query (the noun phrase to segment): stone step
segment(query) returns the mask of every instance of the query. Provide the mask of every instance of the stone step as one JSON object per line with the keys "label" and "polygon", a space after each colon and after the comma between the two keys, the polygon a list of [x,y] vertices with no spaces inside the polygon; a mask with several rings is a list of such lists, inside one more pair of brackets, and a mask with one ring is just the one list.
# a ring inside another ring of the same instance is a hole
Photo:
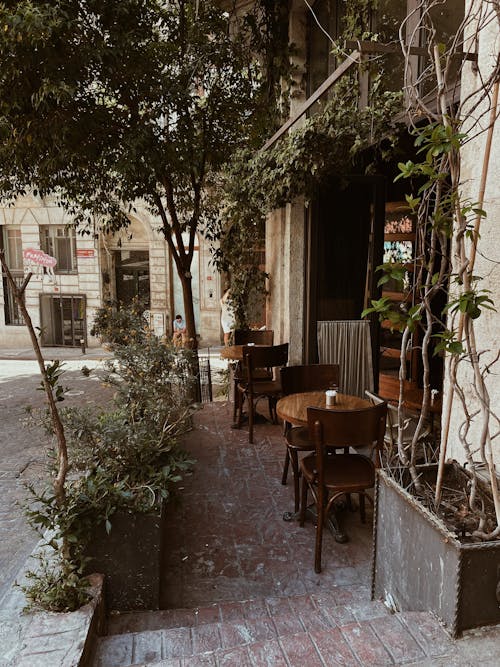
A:
{"label": "stone step", "polygon": [[370,597],[368,588],[364,586],[350,587],[348,591],[345,587],[339,586],[331,588],[327,595],[309,594],[282,597],[262,598],[215,603],[203,607],[172,609],[153,611],[114,613],[108,619],[108,635],[131,633],[179,627],[194,627],[205,624],[232,621],[238,621],[260,617],[294,613],[304,610],[313,610],[325,607],[335,607],[346,604],[365,603]]}
{"label": "stone step", "polygon": [[[204,617],[186,625],[115,634],[99,639],[94,667],[125,667],[143,665],[150,667],[194,667],[198,665],[228,666],[235,665],[306,667],[344,665],[390,665],[410,664],[445,657],[452,651],[453,643],[436,620],[425,613],[392,614],[378,601],[351,600],[343,604],[336,604],[337,599],[328,595],[306,595],[289,598],[273,598],[215,605],[205,609],[218,608],[218,613],[227,615],[216,622],[203,612]],[[165,617],[164,612],[155,612],[161,616]],[[154,623],[150,616],[148,624]]]}

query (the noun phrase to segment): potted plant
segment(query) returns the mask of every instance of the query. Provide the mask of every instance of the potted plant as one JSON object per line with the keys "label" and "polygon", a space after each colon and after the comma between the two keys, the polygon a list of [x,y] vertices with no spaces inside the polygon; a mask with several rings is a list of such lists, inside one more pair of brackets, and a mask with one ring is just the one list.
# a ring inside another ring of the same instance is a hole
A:
{"label": "potted plant", "polygon": [[63,415],[75,469],[83,471],[88,479],[89,471],[97,486],[105,486],[106,505],[101,507],[101,516],[86,545],[85,556],[90,559],[85,570],[103,572],[106,576],[106,600],[109,607],[117,610],[158,608],[160,600],[160,566],[164,550],[167,546],[164,525],[165,504],[170,498],[173,486],[192,465],[179,445],[179,437],[191,427],[192,394],[189,356],[192,352],[164,344],[152,334],[136,342],[114,347],[114,361],[108,364],[110,373],[109,380],[117,389],[114,406],[98,414],[85,410],[74,410]]}
{"label": "potted plant", "polygon": [[[68,470],[63,501],[59,500],[48,486],[43,489],[31,487],[32,501],[26,510],[30,523],[45,532],[49,530],[47,542],[56,556],[41,571],[32,573],[25,592],[33,604],[54,610],[74,609],[86,601],[81,589],[86,575],[97,570],[106,576],[106,603],[112,609],[158,609],[160,597],[160,561],[165,538],[162,523],[165,502],[169,500],[174,485],[191,464],[179,444],[179,436],[191,427],[190,377],[187,372],[189,362],[183,358],[188,353],[165,345],[145,328],[138,331],[128,329],[128,340],[113,345],[114,359],[108,363],[107,381],[117,389],[113,403],[98,410],[94,408],[62,408],[58,412],[67,447]],[[52,374],[52,390],[61,397],[60,376],[62,369],[58,366],[56,375]],[[51,436],[55,434],[49,414],[42,413],[42,422]],[[58,455],[50,458],[52,473]],[[64,560],[61,555],[61,545],[65,545]],[[69,600],[68,587],[74,594]],[[55,591],[61,591],[56,600]]]}
{"label": "potted plant", "polygon": [[[429,47],[436,93],[435,105],[419,96],[422,82],[405,81],[409,95],[407,117],[416,137],[415,142],[420,160],[399,163],[400,178],[416,178],[420,185],[418,191],[406,197],[409,208],[415,215],[420,254],[415,263],[412,305],[403,311],[385,298],[374,301],[364,314],[376,313],[402,332],[397,456],[377,475],[372,596],[381,597],[397,610],[431,610],[441,618],[454,637],[467,628],[500,622],[500,490],[494,462],[492,442],[499,425],[491,403],[488,382],[498,355],[478,348],[478,322],[494,307],[490,292],[483,287],[475,271],[476,256],[481,250],[481,224],[486,214],[482,207],[498,97],[498,80],[493,71],[489,77],[484,72],[479,87],[464,94],[458,107],[448,103],[450,90],[456,80],[451,73],[462,45],[456,38],[448,52],[438,42]],[[419,465],[419,437],[429,416],[432,397],[430,363],[432,354],[445,354],[446,381],[439,461],[432,465]],[[403,445],[406,359],[413,331],[421,330],[420,358],[423,370],[423,399],[421,415],[410,447]],[[481,136],[480,124],[487,127],[486,147],[482,154],[482,176],[477,196],[473,195],[461,172],[462,157]],[[498,25],[498,17],[485,6],[479,14],[467,16],[462,26],[473,35],[488,17]],[[380,282],[404,280],[403,265],[384,263]],[[461,445],[465,467],[448,461],[448,442]],[[430,10],[421,14],[421,29],[432,35],[436,34]],[[407,74],[410,52],[403,45]],[[435,305],[445,295],[444,306]]]}

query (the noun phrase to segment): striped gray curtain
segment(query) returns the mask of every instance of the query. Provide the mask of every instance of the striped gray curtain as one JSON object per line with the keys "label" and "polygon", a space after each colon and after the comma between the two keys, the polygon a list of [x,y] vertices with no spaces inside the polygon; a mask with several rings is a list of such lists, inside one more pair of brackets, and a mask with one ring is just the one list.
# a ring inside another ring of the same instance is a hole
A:
{"label": "striped gray curtain", "polygon": [[365,320],[349,320],[345,321],[317,321],[317,334],[319,358],[319,364],[339,364],[340,377],[339,384],[339,390],[343,393],[363,397],[366,388],[372,392],[374,387],[370,326],[369,322]]}

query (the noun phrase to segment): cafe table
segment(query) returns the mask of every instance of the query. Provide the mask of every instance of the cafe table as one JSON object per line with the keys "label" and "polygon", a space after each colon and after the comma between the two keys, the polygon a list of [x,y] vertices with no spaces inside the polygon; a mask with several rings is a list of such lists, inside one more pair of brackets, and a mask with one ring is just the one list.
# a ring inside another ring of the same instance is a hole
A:
{"label": "cafe table", "polygon": [[[333,410],[357,410],[366,408],[372,405],[370,401],[359,397],[340,393],[337,393],[336,404],[332,406],[327,406],[326,401],[325,391],[314,391],[291,394],[282,398],[277,402],[276,411],[279,418],[295,426],[307,426],[307,407],[326,408]],[[342,543],[348,541],[347,535],[341,529],[336,514],[332,508],[327,524],[336,541]],[[298,519],[298,515],[290,512],[284,512],[283,519],[287,521]],[[316,519],[315,513],[308,507],[308,513],[313,515],[313,518]]]}
{"label": "cafe table", "polygon": [[248,344],[244,345],[234,345],[226,346],[221,349],[220,356],[222,359],[226,359],[230,361],[241,362],[243,361],[243,349],[248,346],[253,347],[267,347],[269,346],[259,345]]}
{"label": "cafe table", "polygon": [[[279,400],[276,407],[277,415],[284,421],[296,426],[303,426],[307,425],[307,407],[323,408],[327,408],[326,401],[325,391],[312,391],[287,395]],[[362,409],[372,406],[369,400],[355,396],[339,393],[338,392],[335,406],[328,406],[328,409],[335,410],[355,410]]]}
{"label": "cafe table", "polygon": [[231,346],[226,346],[221,349],[220,355],[222,359],[226,359],[230,361],[234,361],[241,362],[243,359],[243,345],[229,345]]}

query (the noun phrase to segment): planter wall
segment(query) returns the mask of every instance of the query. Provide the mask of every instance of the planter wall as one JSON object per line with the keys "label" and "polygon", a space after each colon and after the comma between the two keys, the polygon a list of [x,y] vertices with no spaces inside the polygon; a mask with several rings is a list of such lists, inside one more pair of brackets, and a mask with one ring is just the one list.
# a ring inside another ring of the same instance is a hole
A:
{"label": "planter wall", "polygon": [[126,611],[140,609],[154,610],[159,608],[160,594],[160,566],[163,550],[163,535],[164,511],[160,514],[138,514],[118,512],[112,516],[112,529],[108,536],[103,524],[96,531],[94,537],[87,549],[86,555],[92,559],[87,566],[89,571],[103,573],[105,577],[105,599],[108,610]]}
{"label": "planter wall", "polygon": [[372,598],[382,598],[398,610],[405,611],[431,611],[441,619],[454,638],[467,629],[500,622],[500,541],[481,543],[461,544],[436,516],[431,513],[410,494],[405,491],[384,471],[378,471],[376,486],[376,497],[374,523],[374,543],[372,585]]}

